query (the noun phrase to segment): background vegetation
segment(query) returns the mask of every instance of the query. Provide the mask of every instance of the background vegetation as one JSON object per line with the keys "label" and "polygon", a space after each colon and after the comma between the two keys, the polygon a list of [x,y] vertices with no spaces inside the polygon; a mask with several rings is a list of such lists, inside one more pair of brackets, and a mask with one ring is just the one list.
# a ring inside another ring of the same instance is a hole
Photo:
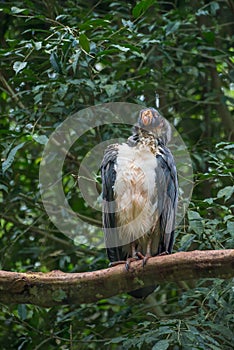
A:
{"label": "background vegetation", "polygon": [[[15,271],[47,271],[58,269],[68,272],[89,271],[107,267],[106,253],[81,244],[77,246],[53,226],[44,210],[40,197],[38,182],[38,172],[44,146],[53,130],[70,115],[86,107],[105,102],[129,102],[155,107],[155,92],[160,95],[160,110],[175,126],[183,138],[191,154],[195,176],[195,188],[187,217],[177,230],[175,250],[212,249],[233,248],[233,236],[234,228],[231,197],[233,192],[233,165],[231,157],[233,132],[234,68],[234,6],[232,0],[204,1],[179,0],[166,1],[143,0],[136,2],[102,0],[98,1],[73,0],[25,1],[1,1],[0,22],[0,88],[2,172],[0,186],[1,218],[0,235],[1,239],[0,260],[1,269]],[[195,281],[189,285],[184,283],[160,285],[153,295],[141,303],[126,295],[120,295],[97,303],[45,309],[28,305],[0,305],[0,349],[136,349],[173,350],[182,349],[227,350],[233,347],[233,282],[214,279]],[[70,203],[75,210],[89,218],[101,219],[84,204],[76,186],[76,180],[72,174],[76,174],[79,161],[95,143],[113,136],[113,129],[96,130],[72,147],[73,158],[67,158],[64,167],[64,190]],[[122,137],[123,131],[117,128],[114,132]],[[128,135],[130,130],[124,130],[124,135]]]}

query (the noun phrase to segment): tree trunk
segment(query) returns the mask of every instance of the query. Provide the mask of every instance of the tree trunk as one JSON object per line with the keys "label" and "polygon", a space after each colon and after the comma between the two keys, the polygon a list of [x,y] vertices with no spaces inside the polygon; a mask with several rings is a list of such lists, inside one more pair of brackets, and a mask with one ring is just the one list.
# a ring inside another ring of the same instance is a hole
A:
{"label": "tree trunk", "polygon": [[0,271],[0,302],[8,304],[13,303],[27,303],[47,307],[64,304],[77,304],[95,302],[98,300],[134,290],[144,286],[156,285],[162,282],[175,282],[193,280],[201,278],[222,278],[226,279],[234,276],[234,250],[218,250],[204,251],[182,252],[169,255],[150,258],[143,269],[141,261],[132,262],[130,272],[126,271],[124,264],[121,264],[114,267],[92,272],[76,273],[64,273],[60,271],[54,271],[47,273],[33,273],[35,272],[21,273],[5,271]]}
{"label": "tree trunk", "polygon": [[[216,108],[219,116],[222,122],[223,127],[226,137],[228,141],[234,141],[234,123],[233,118],[226,104],[225,99],[226,99],[222,89],[222,81],[219,74],[217,70],[217,64],[215,58],[208,58],[207,61],[207,70],[211,78],[211,83],[212,91],[215,95],[214,101],[216,102]],[[197,16],[197,20],[200,28],[204,28],[203,27],[212,29],[212,22],[210,17],[206,15],[201,16]],[[219,41],[216,37],[215,41],[215,45],[219,51],[220,48]],[[197,7],[197,3],[195,6]]]}

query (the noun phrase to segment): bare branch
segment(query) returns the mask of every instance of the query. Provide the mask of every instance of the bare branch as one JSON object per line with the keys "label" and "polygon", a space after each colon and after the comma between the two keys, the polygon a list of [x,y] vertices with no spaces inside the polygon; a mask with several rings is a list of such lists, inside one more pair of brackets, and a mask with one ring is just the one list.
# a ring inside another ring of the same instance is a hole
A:
{"label": "bare branch", "polygon": [[26,109],[26,107],[24,105],[18,97],[17,95],[8,83],[2,73],[0,71],[0,83],[1,81],[3,86],[6,90],[6,91],[9,95],[16,103],[21,109]]}
{"label": "bare branch", "polygon": [[64,273],[60,271],[53,271],[49,273],[21,273],[5,271],[0,271],[0,302],[8,304],[11,303],[27,303],[47,307],[55,305],[88,303],[140,288],[143,286],[156,285],[163,282],[196,280],[200,278],[220,278],[227,279],[234,276],[234,249],[230,250],[216,250],[204,251],[182,252],[166,256],[160,256],[149,259],[145,267],[142,269],[142,261],[132,262],[130,273],[126,271],[124,265],[118,265],[114,267],[92,272],[76,273]]}

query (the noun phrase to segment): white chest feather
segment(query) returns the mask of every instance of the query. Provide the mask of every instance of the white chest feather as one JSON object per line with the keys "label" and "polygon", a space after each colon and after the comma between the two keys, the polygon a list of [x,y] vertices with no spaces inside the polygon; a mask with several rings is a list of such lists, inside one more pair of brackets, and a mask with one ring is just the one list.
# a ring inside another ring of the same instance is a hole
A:
{"label": "white chest feather", "polygon": [[155,183],[155,181],[157,161],[155,156],[150,150],[150,148],[142,145],[139,147],[130,147],[126,144],[121,144],[119,148],[116,167],[116,179],[114,189],[117,211],[116,216],[120,234],[125,242],[127,234],[129,242],[144,237],[145,234],[150,232],[151,228],[154,227],[157,221],[157,193]]}

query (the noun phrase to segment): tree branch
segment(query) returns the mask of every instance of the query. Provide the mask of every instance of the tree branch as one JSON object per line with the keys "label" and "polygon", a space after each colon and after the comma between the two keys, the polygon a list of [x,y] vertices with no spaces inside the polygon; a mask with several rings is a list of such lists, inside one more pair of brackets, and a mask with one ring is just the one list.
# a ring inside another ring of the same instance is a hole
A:
{"label": "tree branch", "polygon": [[142,267],[142,261],[136,261],[131,264],[131,271],[127,272],[123,263],[114,267],[92,272],[76,273],[64,273],[60,271],[54,271],[47,273],[21,273],[5,271],[0,271],[0,302],[8,304],[11,303],[25,303],[48,307],[65,304],[77,304],[94,302],[103,298],[107,298],[124,292],[128,292],[139,288],[143,286],[155,285],[164,282],[195,280],[201,278],[220,278],[227,279],[234,276],[234,249],[228,250],[216,250],[204,251],[182,252],[164,256],[159,256],[149,259],[145,267]]}
{"label": "tree branch", "polygon": [[17,95],[8,83],[2,73],[0,71],[0,83],[1,81],[3,86],[6,90],[6,91],[9,95],[16,103],[20,108],[26,110],[26,108],[19,98],[18,97]]}

